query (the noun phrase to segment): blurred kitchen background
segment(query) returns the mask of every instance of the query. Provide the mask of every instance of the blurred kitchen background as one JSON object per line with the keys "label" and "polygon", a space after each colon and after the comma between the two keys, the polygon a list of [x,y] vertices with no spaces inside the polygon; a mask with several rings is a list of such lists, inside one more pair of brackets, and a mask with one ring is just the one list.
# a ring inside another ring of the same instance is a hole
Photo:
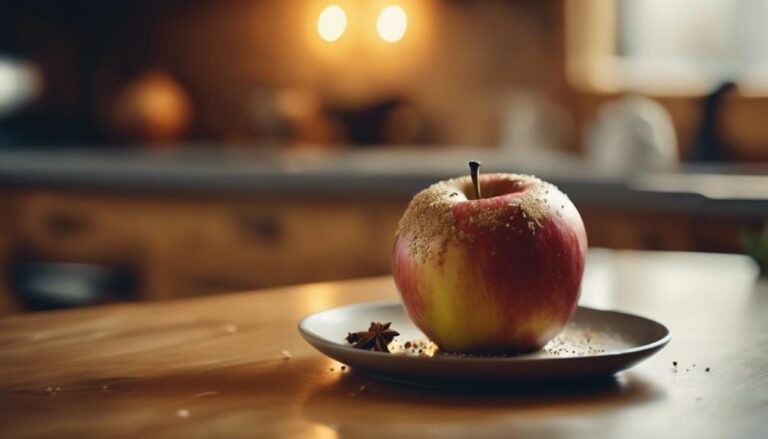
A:
{"label": "blurred kitchen background", "polygon": [[389,273],[389,256],[396,223],[413,194],[435,181],[465,173],[467,159],[481,159],[485,171],[533,173],[559,185],[582,211],[592,247],[745,253],[767,267],[768,248],[768,0],[228,0],[101,1],[91,0],[4,1],[0,1],[0,314],[127,300],[156,300]]}

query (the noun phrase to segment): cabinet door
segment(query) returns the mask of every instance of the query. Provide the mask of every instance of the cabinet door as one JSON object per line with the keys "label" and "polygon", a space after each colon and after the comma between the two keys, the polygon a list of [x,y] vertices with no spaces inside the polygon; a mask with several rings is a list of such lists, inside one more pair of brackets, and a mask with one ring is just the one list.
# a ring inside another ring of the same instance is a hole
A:
{"label": "cabinet door", "polygon": [[147,227],[147,221],[140,209],[132,208],[131,203],[123,201],[117,196],[97,195],[82,193],[36,191],[20,194],[18,206],[18,224],[17,235],[24,251],[48,260],[69,262],[113,263],[132,260],[140,254],[145,244],[143,229]]}
{"label": "cabinet door", "polygon": [[11,313],[18,310],[18,304],[11,293],[7,273],[7,268],[15,246],[16,226],[18,222],[17,215],[18,212],[17,199],[13,193],[5,191],[0,191],[0,315]]}
{"label": "cabinet door", "polygon": [[145,299],[161,299],[245,290],[273,286],[358,277],[389,273],[390,254],[397,221],[407,205],[407,200],[379,198],[374,200],[345,197],[320,198],[308,196],[279,197],[220,197],[160,194],[111,194],[38,191],[27,193],[20,197],[17,240],[22,250],[42,260],[54,262],[77,262],[125,267],[138,274],[138,297]]}
{"label": "cabinet door", "polygon": [[162,264],[178,281],[176,286],[190,294],[202,294],[218,291],[228,291],[383,274],[389,273],[389,259],[395,229],[404,205],[404,201],[382,202],[365,202],[353,199],[341,200],[323,200],[297,197],[288,199],[255,200],[226,203],[213,203],[174,230],[168,248],[162,250],[166,255]]}

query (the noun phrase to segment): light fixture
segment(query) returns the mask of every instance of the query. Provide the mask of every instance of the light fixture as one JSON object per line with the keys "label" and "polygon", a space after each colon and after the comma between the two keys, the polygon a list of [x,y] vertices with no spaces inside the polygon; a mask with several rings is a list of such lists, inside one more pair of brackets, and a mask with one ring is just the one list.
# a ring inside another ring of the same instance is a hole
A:
{"label": "light fixture", "polygon": [[345,32],[347,25],[347,17],[343,9],[337,5],[330,5],[322,10],[318,17],[317,24],[318,33],[323,40],[330,42],[338,40]]}
{"label": "light fixture", "polygon": [[394,43],[401,40],[406,32],[407,24],[407,16],[404,10],[398,6],[391,5],[384,8],[380,13],[377,20],[377,32],[380,37],[387,42]]}

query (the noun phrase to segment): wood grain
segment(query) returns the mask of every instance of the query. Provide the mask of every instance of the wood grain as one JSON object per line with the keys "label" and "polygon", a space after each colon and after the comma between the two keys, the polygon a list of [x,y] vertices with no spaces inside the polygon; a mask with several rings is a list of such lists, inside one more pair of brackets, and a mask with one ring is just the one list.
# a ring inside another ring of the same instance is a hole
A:
{"label": "wood grain", "polygon": [[389,277],[298,286],[247,293],[146,304],[116,305],[70,311],[8,317],[0,320],[0,436],[6,438],[29,437],[451,437],[664,437],[731,438],[764,437],[768,424],[768,284],[756,281],[756,268],[747,258],[725,255],[591,251],[582,304],[639,313],[667,324],[673,333],[673,342],[658,355],[607,382],[470,394],[421,390],[380,382],[351,371],[314,351],[299,337],[295,324],[306,313],[352,302],[397,298]]}

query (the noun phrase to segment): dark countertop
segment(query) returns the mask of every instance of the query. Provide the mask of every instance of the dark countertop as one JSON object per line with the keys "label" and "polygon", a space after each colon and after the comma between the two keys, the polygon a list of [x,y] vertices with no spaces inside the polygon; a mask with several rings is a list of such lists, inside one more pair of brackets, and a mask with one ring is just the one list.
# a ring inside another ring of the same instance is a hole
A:
{"label": "dark countertop", "polygon": [[196,148],[175,152],[155,152],[139,149],[36,150],[28,149],[0,150],[0,188],[43,188],[140,192],[149,191],[246,194],[365,195],[408,197],[433,182],[466,173],[466,161],[471,158],[483,161],[485,172],[517,172],[534,174],[556,184],[578,204],[589,204],[609,207],[726,216],[768,217],[768,168],[736,166],[685,166],[660,172],[632,174],[600,172],[585,161],[572,156],[548,154],[515,153],[463,148],[379,149],[318,151],[308,150],[279,151],[275,150],[235,151],[207,148]]}

